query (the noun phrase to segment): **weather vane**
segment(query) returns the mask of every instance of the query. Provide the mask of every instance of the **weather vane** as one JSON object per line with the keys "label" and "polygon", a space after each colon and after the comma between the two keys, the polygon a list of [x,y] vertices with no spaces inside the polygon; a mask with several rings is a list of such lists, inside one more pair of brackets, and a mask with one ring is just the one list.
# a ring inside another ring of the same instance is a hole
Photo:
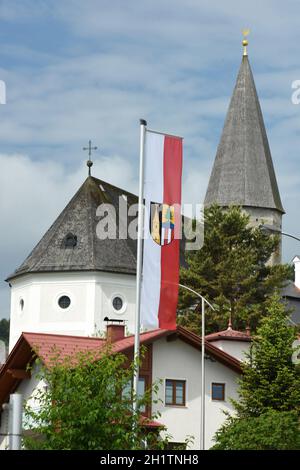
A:
{"label": "weather vane", "polygon": [[99,148],[96,146],[92,147],[92,143],[90,139],[89,142],[88,147],[83,147],[84,152],[85,151],[88,151],[89,159],[87,161],[87,165],[89,169],[88,172],[89,176],[91,176],[91,168],[93,165],[93,163],[91,159],[92,152],[93,150],[97,150]]}
{"label": "weather vane", "polygon": [[242,31],[243,37],[243,42],[242,40],[243,48],[243,56],[247,56],[248,55],[247,53],[247,49],[248,43],[247,36],[249,35],[250,31],[250,29],[245,29]]}

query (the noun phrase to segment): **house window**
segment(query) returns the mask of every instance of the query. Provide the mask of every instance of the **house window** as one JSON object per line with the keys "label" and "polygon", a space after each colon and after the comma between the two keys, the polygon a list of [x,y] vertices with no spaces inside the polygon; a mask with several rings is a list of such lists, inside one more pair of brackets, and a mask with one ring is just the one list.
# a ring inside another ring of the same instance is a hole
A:
{"label": "house window", "polygon": [[225,401],[225,383],[212,383],[212,395],[211,393],[212,400],[219,401]]}
{"label": "house window", "polygon": [[165,388],[165,404],[171,406],[185,406],[186,402],[186,381],[182,380],[174,380],[166,379]]}
{"label": "house window", "polygon": [[[143,398],[146,391],[146,378],[140,376],[138,382],[138,386],[137,395],[138,399],[142,399]],[[122,397],[127,400],[131,400],[132,395],[132,391],[133,385],[131,381],[127,383],[123,389],[122,393]],[[140,410],[141,414],[146,412],[146,407],[147,406],[144,405],[140,406]]]}

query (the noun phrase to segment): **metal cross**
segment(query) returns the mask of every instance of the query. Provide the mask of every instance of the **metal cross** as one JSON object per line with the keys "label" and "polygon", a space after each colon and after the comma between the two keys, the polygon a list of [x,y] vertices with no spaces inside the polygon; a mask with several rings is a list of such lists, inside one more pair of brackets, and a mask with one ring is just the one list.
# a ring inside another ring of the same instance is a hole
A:
{"label": "metal cross", "polygon": [[89,142],[88,147],[83,147],[84,152],[85,151],[88,151],[89,159],[87,162],[87,165],[89,169],[89,176],[91,176],[91,168],[93,165],[93,163],[91,159],[92,152],[93,150],[97,150],[98,148],[97,146],[93,147],[92,148],[92,143],[90,139]]}

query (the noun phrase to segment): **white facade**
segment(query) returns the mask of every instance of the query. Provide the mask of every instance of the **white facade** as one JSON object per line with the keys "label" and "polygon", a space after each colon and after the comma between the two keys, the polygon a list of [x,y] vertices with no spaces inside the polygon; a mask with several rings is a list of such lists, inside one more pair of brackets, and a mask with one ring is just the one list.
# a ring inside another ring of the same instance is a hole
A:
{"label": "white facade", "polygon": [[[161,399],[162,403],[153,404],[152,413],[159,411],[161,415],[157,420],[166,425],[167,431],[172,437],[171,441],[183,444],[188,436],[192,436],[194,441],[190,449],[200,449],[200,421],[201,399],[201,352],[193,347],[179,339],[170,342],[163,338],[153,343],[152,373],[153,384],[161,381],[158,396],[153,397]],[[229,398],[237,398],[237,380],[239,374],[212,358],[205,359],[205,448],[209,449],[213,444],[213,436],[225,419],[224,411],[233,411]],[[186,384],[186,406],[170,406],[165,404],[165,379],[178,380],[184,380]],[[35,407],[34,395],[39,388],[45,386],[44,381],[37,377],[38,370],[34,368],[30,379],[23,379],[16,391],[22,394],[25,401],[29,400],[31,406]],[[0,431],[0,450],[7,449],[8,439],[4,436],[8,431],[8,421],[7,410],[2,415]],[[211,395],[212,383],[225,383],[225,401],[213,401]]]}
{"label": "white facade", "polygon": [[[133,333],[134,329],[135,301],[135,276],[123,274],[114,274],[98,272],[54,272],[52,273],[36,273],[23,275],[11,280],[11,294],[10,333],[9,350],[11,350],[23,331],[63,334],[79,336],[92,336],[106,331],[106,323],[102,320],[106,317],[126,320],[127,331]],[[59,307],[58,301],[61,296],[68,296],[72,302],[66,310]],[[120,311],[115,310],[112,303],[113,297],[121,297],[124,305]]]}
{"label": "white facade", "polygon": [[227,353],[241,361],[245,361],[246,359],[246,353],[248,353],[250,349],[251,342],[243,341],[218,339],[220,340],[212,341],[209,343],[217,347],[223,351]]}
{"label": "white facade", "polygon": [[[24,379],[19,385],[15,392],[22,394],[23,399],[25,404],[28,399],[28,404],[34,408],[36,406],[34,397],[38,390],[46,386],[45,382],[39,377],[39,373],[38,366],[34,365],[30,379]],[[0,450],[8,450],[9,442],[9,438],[7,434],[9,433],[9,411],[6,406],[1,415],[0,438]],[[24,418],[23,420],[23,430],[24,428]]]}
{"label": "white facade", "polygon": [[296,256],[295,256],[293,260],[295,272],[295,279],[294,283],[297,288],[300,289],[300,257]]}
{"label": "white facade", "polygon": [[[162,415],[158,420],[166,425],[168,433],[172,436],[172,441],[179,443],[184,442],[187,436],[194,436],[194,443],[192,449],[200,449],[200,423],[201,401],[201,352],[180,340],[168,342],[164,338],[153,343],[153,382],[162,379],[158,398],[163,402],[153,406],[153,412],[159,411]],[[213,444],[212,438],[226,418],[222,411],[233,411],[229,398],[237,399],[237,379],[240,375],[228,367],[212,359],[205,359],[205,448],[209,449]],[[165,379],[186,380],[186,407],[165,405]],[[213,401],[211,397],[212,383],[225,383],[225,401]]]}

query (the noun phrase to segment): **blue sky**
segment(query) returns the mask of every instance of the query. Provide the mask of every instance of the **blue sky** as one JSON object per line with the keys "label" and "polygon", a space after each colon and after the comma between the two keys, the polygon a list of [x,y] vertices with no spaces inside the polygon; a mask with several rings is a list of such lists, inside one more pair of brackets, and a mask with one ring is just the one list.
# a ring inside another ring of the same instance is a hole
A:
{"label": "blue sky", "polygon": [[[147,119],[150,127],[184,136],[184,202],[202,202],[226,113],[242,56],[241,29],[250,27],[249,56],[261,103],[283,203],[287,213],[284,219],[284,231],[300,235],[298,216],[300,193],[299,151],[300,145],[300,107],[291,103],[292,82],[300,78],[300,62],[298,48],[300,41],[300,3],[295,0],[279,1],[271,0],[244,2],[233,0],[218,1],[214,0],[154,0],[150,2],[133,0],[43,0],[0,0],[0,78],[7,83],[7,105],[0,105],[0,214],[1,220],[0,243],[0,278],[3,279],[21,263],[86,177],[85,156],[82,148],[90,138],[99,149],[94,157],[93,175],[133,191],[137,191],[138,121],[140,117]],[[3,281],[0,285],[0,316],[7,316],[9,309],[9,288]],[[284,259],[288,261],[300,250],[296,241],[284,240]]]}

